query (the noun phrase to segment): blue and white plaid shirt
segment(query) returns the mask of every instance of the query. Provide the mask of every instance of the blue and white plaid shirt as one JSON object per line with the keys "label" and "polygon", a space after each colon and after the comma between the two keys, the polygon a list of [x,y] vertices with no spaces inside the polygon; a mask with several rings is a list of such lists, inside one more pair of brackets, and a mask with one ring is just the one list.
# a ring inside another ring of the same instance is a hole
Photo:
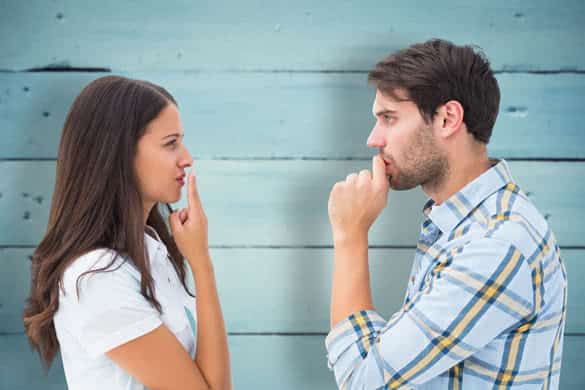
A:
{"label": "blue and white plaid shirt", "polygon": [[354,313],[334,327],[326,338],[329,366],[334,372],[338,386],[343,389],[413,388],[422,389],[558,389],[559,382],[567,297],[566,274],[555,238],[546,221],[515,183],[504,160],[500,161],[441,205],[435,205],[431,199],[423,208],[426,219],[423,223],[404,306],[387,321],[374,311],[362,311]]}

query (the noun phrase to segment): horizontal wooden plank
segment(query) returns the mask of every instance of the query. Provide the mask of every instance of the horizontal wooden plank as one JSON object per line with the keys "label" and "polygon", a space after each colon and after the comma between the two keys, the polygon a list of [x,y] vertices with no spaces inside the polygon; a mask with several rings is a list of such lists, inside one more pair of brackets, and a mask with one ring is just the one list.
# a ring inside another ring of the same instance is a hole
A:
{"label": "horizontal wooden plank", "polygon": [[[222,249],[214,248],[211,252],[214,262],[219,292],[228,331],[235,333],[254,333],[327,332],[329,325],[329,312],[333,249]],[[414,249],[370,249],[370,263],[373,297],[377,310],[387,318],[401,307],[411,267]],[[27,258],[33,251],[29,249],[0,249],[0,265],[4,271],[0,275],[0,286],[4,286],[0,299],[0,332],[18,332],[23,330],[21,316],[30,283],[29,279],[30,267]],[[566,331],[570,333],[585,333],[585,285],[579,281],[585,280],[585,250],[567,250],[561,251],[567,268],[569,288],[567,324]]]}
{"label": "horizontal wooden plank", "polygon": [[[229,340],[234,388],[246,390],[281,389],[332,390],[336,388],[332,373],[327,369],[323,336],[230,336]],[[60,390],[64,388],[65,382],[62,364],[59,357],[49,374],[48,378],[44,376],[37,357],[32,355],[23,335],[0,336],[0,388],[15,390]],[[564,390],[582,390],[585,385],[585,372],[582,368],[585,364],[585,336],[565,336],[560,388]]]}
{"label": "horizontal wooden plank", "polygon": [[[366,139],[374,122],[371,113],[374,89],[367,85],[366,74],[244,73],[234,74],[210,73],[127,73],[128,77],[151,80],[168,88],[178,100],[186,135],[185,143],[196,158],[251,158],[264,157],[361,158],[369,156],[374,152],[366,147]],[[509,158],[585,158],[585,114],[580,105],[585,99],[585,74],[499,74],[498,78],[502,92],[501,108],[489,149],[491,155]],[[92,80],[105,74],[68,73],[0,73],[0,134],[3,140],[0,144],[0,158],[56,158],[61,130],[69,107],[80,90]]]}
{"label": "horizontal wooden plank", "polygon": [[[235,389],[308,389],[336,389],[333,377],[327,367],[323,336],[229,336],[229,343],[233,383]],[[38,357],[30,352],[28,344],[23,335],[0,335],[0,389],[21,390],[61,390],[65,388],[65,381],[62,363],[59,355],[50,371],[48,377],[44,375]]]}
{"label": "horizontal wooden plank", "polygon": [[339,69],[348,70],[368,68],[391,51],[436,36],[462,43],[474,43],[484,48],[496,69],[523,69],[536,70],[585,69],[585,56],[582,21],[585,11],[585,6],[581,0],[566,0],[561,7],[545,0],[522,3],[484,0],[472,2],[450,1],[439,8],[434,1],[369,1],[364,3],[302,0],[292,5],[284,0],[268,2],[257,0],[245,2],[211,3],[200,1],[177,0],[164,4],[151,1],[137,6],[129,1],[105,0],[96,8],[80,2],[63,0],[49,3],[41,0],[29,1],[24,5],[16,0],[2,1],[0,36],[14,38],[1,40],[0,69],[16,70],[53,65],[84,67],[110,67],[117,70],[140,69],[300,70],[313,69],[324,70]]}
{"label": "horizontal wooden plank", "polygon": [[[196,168],[202,200],[209,219],[209,239],[212,246],[285,246],[332,245],[327,211],[327,203],[330,190],[336,181],[344,180],[347,174],[371,166],[368,161],[279,161],[196,161]],[[46,228],[51,195],[53,190],[55,163],[51,161],[0,161],[0,208],[2,215],[0,222],[0,246],[13,245],[36,245]],[[524,190],[530,193],[535,203],[548,219],[560,244],[564,246],[584,246],[581,224],[585,216],[585,210],[582,206],[581,194],[585,192],[585,162],[521,162],[511,161],[512,174]],[[415,246],[422,215],[421,210],[426,198],[420,189],[406,192],[391,192],[388,205],[370,232],[370,245]],[[184,198],[177,205],[184,207],[186,203]]]}

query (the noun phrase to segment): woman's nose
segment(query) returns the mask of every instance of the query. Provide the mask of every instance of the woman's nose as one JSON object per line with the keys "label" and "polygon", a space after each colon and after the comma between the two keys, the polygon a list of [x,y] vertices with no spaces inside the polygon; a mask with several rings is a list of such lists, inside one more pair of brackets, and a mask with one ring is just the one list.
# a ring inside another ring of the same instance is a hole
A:
{"label": "woman's nose", "polygon": [[185,167],[189,167],[193,165],[193,159],[186,147],[183,147],[183,155],[181,156],[180,165]]}

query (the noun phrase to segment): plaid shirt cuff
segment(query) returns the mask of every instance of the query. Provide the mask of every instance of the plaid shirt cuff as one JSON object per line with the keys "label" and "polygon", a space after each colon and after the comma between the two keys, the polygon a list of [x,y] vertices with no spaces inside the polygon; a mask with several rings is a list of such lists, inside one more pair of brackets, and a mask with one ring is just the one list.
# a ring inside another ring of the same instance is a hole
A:
{"label": "plaid shirt cuff", "polygon": [[337,363],[342,361],[347,362],[355,362],[358,358],[365,359],[372,344],[376,342],[380,331],[387,323],[377,312],[369,310],[363,310],[352,314],[347,318],[336,325],[328,334],[325,341],[328,357],[328,365],[332,371]]}

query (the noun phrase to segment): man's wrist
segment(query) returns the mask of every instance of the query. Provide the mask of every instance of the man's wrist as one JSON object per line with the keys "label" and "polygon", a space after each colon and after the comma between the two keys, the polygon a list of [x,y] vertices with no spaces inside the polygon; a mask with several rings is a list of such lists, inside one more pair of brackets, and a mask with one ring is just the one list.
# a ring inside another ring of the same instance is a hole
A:
{"label": "man's wrist", "polygon": [[335,248],[344,249],[349,249],[365,247],[367,248],[368,244],[368,231],[356,231],[352,232],[348,231],[338,231],[333,234],[333,242]]}

